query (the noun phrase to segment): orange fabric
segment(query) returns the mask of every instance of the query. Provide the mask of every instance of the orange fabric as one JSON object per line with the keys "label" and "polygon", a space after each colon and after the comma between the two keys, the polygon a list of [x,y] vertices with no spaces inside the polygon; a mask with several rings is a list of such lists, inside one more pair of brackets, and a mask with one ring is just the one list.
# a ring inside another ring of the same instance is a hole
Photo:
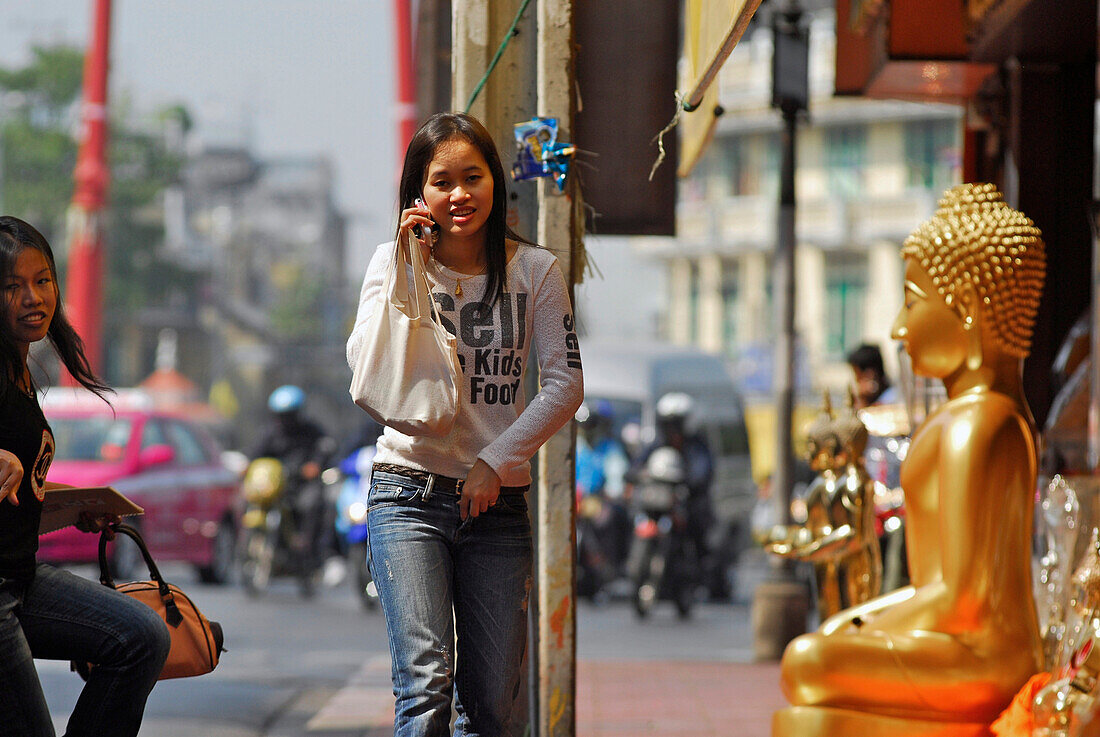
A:
{"label": "orange fabric", "polygon": [[991,726],[991,731],[998,737],[1031,737],[1034,726],[1032,705],[1036,696],[1043,687],[1049,682],[1051,675],[1044,672],[1032,676],[1024,685],[1013,699],[1008,707]]}

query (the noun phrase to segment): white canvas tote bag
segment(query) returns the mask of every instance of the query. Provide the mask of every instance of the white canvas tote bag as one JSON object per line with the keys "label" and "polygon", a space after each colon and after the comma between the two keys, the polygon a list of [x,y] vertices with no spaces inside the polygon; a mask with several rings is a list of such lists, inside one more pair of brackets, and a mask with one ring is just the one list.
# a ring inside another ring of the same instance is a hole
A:
{"label": "white canvas tote bag", "polygon": [[362,346],[354,371],[350,391],[353,401],[377,421],[406,435],[439,437],[449,433],[454,424],[458,409],[460,365],[458,360],[456,338],[441,325],[429,288],[419,243],[410,231],[409,250],[413,278],[411,286],[398,243],[384,283],[380,302],[367,320]]}

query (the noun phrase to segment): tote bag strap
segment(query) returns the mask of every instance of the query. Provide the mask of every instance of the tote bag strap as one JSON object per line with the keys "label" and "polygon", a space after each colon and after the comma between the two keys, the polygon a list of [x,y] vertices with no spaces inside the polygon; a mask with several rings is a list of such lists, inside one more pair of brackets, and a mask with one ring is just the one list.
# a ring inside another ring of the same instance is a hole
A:
{"label": "tote bag strap", "polygon": [[409,235],[409,250],[414,282],[413,287],[415,294],[415,303],[417,307],[417,317],[431,317],[438,326],[442,324],[435,301],[432,297],[421,250],[420,245],[414,234],[410,230]]}
{"label": "tote bag strap", "polygon": [[409,288],[407,276],[401,252],[401,245],[399,240],[394,240],[394,252],[387,275],[383,293],[391,303],[399,303],[404,306],[409,304]]}

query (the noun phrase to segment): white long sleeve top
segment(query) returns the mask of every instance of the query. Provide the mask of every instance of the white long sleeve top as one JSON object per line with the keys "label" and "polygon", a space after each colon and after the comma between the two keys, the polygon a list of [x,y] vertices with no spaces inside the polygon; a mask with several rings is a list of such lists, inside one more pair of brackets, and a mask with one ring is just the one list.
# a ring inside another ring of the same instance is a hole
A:
{"label": "white long sleeve top", "polygon": [[[426,266],[428,281],[445,328],[456,336],[461,370],[459,412],[452,432],[439,438],[404,435],[387,426],[379,442],[375,462],[397,464],[462,479],[480,457],[500,476],[503,486],[521,486],[531,483],[530,459],[541,445],[573,417],[583,398],[582,368],[575,325],[565,280],[554,255],[547,250],[521,244],[506,266],[506,288],[489,315],[478,317],[487,275],[462,275],[430,259]],[[347,344],[347,360],[353,369],[357,361],[368,317],[381,303],[386,272],[395,251],[393,242],[379,245],[368,266],[363,283],[355,325]],[[529,404],[525,401],[524,377],[531,345],[535,345],[540,369],[540,389]],[[460,279],[462,295],[454,295]]]}

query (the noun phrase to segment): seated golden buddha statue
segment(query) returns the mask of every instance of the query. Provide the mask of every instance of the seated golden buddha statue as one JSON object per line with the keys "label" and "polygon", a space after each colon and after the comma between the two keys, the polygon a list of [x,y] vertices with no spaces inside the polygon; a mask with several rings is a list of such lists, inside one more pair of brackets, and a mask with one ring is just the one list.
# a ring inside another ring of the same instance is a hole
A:
{"label": "seated golden buddha statue", "polygon": [[818,631],[792,640],[782,660],[782,686],[792,706],[775,714],[774,737],[842,736],[989,735],[989,726],[1041,663],[1041,643],[1031,587],[1030,541],[1037,468],[1034,424],[1021,386],[1021,361],[1027,354],[1045,272],[1045,254],[1040,232],[1027,217],[1007,206],[993,185],[968,183],[947,191],[935,215],[904,242],[905,302],[893,327],[893,338],[903,341],[916,373],[943,381],[948,399],[918,427],[900,472],[907,505],[907,554],[912,585],[845,610],[825,621]]}
{"label": "seated golden buddha statue", "polygon": [[807,444],[810,467],[818,473],[805,494],[806,520],[805,525],[776,526],[764,548],[778,556],[811,562],[814,567],[819,614],[822,621],[848,607],[865,601],[879,593],[882,576],[881,554],[874,526],[874,484],[861,463],[868,437],[867,429],[854,410],[854,396],[849,395],[848,410],[835,417],[826,392],[821,413],[807,429]]}

